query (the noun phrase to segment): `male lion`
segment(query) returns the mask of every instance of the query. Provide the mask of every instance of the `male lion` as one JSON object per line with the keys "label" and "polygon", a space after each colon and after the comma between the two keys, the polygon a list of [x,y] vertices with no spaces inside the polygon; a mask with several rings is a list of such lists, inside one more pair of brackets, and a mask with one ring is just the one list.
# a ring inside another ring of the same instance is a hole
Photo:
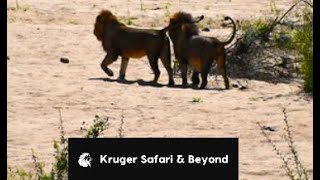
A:
{"label": "male lion", "polygon": [[197,86],[200,82],[199,77],[199,73],[201,73],[202,82],[199,89],[204,89],[207,84],[207,77],[211,66],[214,60],[215,60],[218,66],[219,73],[223,76],[226,89],[229,89],[229,81],[226,72],[225,64],[226,54],[225,46],[232,42],[235,36],[236,30],[236,26],[233,20],[229,16],[225,17],[225,20],[231,20],[233,27],[233,33],[230,39],[225,42],[220,42],[217,38],[202,36],[199,35],[199,31],[197,25],[190,23],[188,23],[194,21],[194,19],[190,14],[183,12],[176,12],[170,19],[169,25],[178,23],[180,25],[176,28],[169,29],[169,36],[173,43],[175,56],[178,60],[181,68],[182,80],[183,85],[187,85],[187,79],[188,63],[193,67],[192,83]]}
{"label": "male lion", "polygon": [[113,71],[107,67],[114,62],[121,55],[121,66],[119,74],[119,80],[124,80],[128,64],[129,58],[140,58],[147,56],[150,65],[154,73],[154,77],[153,82],[156,83],[160,75],[160,71],[158,65],[159,56],[164,66],[167,71],[169,77],[169,81],[168,85],[174,85],[173,72],[172,73],[171,62],[170,43],[169,39],[166,34],[170,26],[164,28],[160,30],[148,29],[139,29],[128,27],[122,23],[108,10],[102,10],[98,16],[96,17],[96,21],[94,27],[94,34],[99,41],[102,41],[102,45],[107,54],[101,64],[101,67],[108,76],[113,76]]}

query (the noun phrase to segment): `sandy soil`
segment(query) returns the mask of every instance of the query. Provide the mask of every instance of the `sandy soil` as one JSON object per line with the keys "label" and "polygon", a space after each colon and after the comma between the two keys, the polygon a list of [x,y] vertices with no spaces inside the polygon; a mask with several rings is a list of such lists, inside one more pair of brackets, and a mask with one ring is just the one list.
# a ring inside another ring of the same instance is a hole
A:
{"label": "sandy soil", "polygon": [[[19,3],[25,10],[8,10],[8,55],[11,59],[7,61],[8,75],[8,97],[7,101],[8,123],[7,147],[8,153],[8,165],[32,169],[31,149],[50,167],[53,157],[53,140],[59,139],[59,114],[57,108],[61,108],[64,125],[67,137],[82,137],[84,133],[80,129],[82,122],[91,124],[95,114],[109,118],[110,127],[104,132],[104,137],[117,137],[122,115],[124,116],[124,137],[239,137],[240,141],[239,165],[240,171],[240,179],[287,179],[284,170],[280,168],[281,162],[265,139],[256,123],[276,127],[277,131],[269,133],[271,138],[286,152],[286,143],[283,138],[284,128],[282,109],[286,107],[298,151],[303,164],[307,167],[308,171],[312,171],[312,151],[313,147],[312,126],[312,113],[313,99],[300,93],[300,82],[272,84],[267,82],[252,80],[248,80],[248,89],[242,90],[235,88],[228,90],[220,90],[224,87],[220,76],[217,81],[211,80],[206,90],[183,89],[178,87],[172,88],[165,86],[168,79],[165,69],[160,65],[162,73],[159,82],[162,86],[156,87],[142,82],[152,80],[153,76],[145,58],[130,61],[126,77],[131,83],[123,84],[111,80],[105,81],[106,76],[100,68],[100,64],[105,54],[93,33],[93,24],[96,16],[102,8],[108,8],[124,20],[130,16],[134,17],[132,26],[161,28],[167,24],[169,15],[180,10],[191,12],[194,16],[202,14],[218,23],[224,14],[240,20],[258,18],[270,14],[269,0],[233,0],[215,1],[205,0],[200,2],[188,0],[168,1],[143,0],[143,8],[138,0],[107,1],[103,0],[90,1],[82,0],[65,1],[61,0],[49,1],[24,0]],[[292,4],[292,0],[277,1],[277,7],[284,11]],[[60,57],[70,58],[70,64],[60,64]],[[120,61],[116,61],[111,67],[117,73]],[[211,35],[221,38],[228,38],[212,30]],[[8,7],[15,7],[15,0],[8,0]],[[246,79],[231,79],[231,83],[244,82]],[[231,29],[219,29],[228,35]],[[200,98],[201,102],[193,103],[193,98]],[[176,83],[181,84],[180,78],[175,78]],[[150,10],[158,6],[159,10]]]}

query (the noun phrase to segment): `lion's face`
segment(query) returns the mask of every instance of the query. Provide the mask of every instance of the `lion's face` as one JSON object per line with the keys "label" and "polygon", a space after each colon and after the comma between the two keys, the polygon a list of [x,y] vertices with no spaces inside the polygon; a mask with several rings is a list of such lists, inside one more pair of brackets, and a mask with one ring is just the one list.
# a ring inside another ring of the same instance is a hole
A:
{"label": "lion's face", "polygon": [[174,42],[178,40],[181,35],[183,36],[187,36],[199,34],[198,27],[194,22],[196,21],[191,15],[191,14],[183,12],[176,12],[170,19],[170,23],[168,24],[172,25],[180,23],[182,25],[180,25],[176,28],[170,29],[169,31],[169,35],[170,37]]}
{"label": "lion's face", "polygon": [[98,16],[97,15],[96,20],[94,26],[94,30],[93,32],[96,37],[99,41],[102,41],[102,38],[105,24],[109,23],[118,22],[116,17],[108,10],[102,10]]}

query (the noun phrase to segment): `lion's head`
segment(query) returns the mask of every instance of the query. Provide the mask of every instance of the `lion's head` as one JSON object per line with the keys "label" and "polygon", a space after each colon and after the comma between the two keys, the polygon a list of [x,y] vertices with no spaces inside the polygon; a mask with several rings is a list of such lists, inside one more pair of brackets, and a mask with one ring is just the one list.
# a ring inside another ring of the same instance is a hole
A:
{"label": "lion's head", "polygon": [[107,23],[114,24],[119,24],[119,22],[115,16],[108,10],[102,10],[98,16],[97,15],[96,20],[94,26],[94,32],[93,32],[96,37],[99,41],[102,41],[102,38],[104,29],[104,25],[109,24]]}
{"label": "lion's head", "polygon": [[178,24],[180,25],[176,28],[171,29],[169,30],[169,34],[170,38],[174,41],[177,41],[180,35],[187,37],[194,35],[198,35],[199,33],[199,29],[197,25],[195,24],[203,19],[203,16],[201,16],[195,19],[196,18],[193,18],[191,14],[184,12],[176,12],[170,19],[170,20],[169,24],[172,25]]}

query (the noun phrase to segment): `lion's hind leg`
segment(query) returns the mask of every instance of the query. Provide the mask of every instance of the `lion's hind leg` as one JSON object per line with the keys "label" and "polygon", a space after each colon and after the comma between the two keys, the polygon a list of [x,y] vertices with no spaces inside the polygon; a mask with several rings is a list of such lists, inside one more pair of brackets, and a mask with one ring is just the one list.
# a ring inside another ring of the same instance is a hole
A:
{"label": "lion's hind leg", "polygon": [[218,70],[221,75],[223,76],[224,80],[225,88],[228,89],[229,89],[229,80],[227,76],[226,68],[225,63],[226,56],[224,55],[220,55],[217,59]]}
{"label": "lion's hind leg", "polygon": [[173,70],[171,66],[171,58],[170,49],[169,42],[168,44],[164,46],[160,56],[160,58],[168,74],[169,80],[168,84],[169,86],[173,86],[174,85]]}
{"label": "lion's hind leg", "polygon": [[199,72],[198,72],[195,70],[193,70],[192,77],[192,85],[194,86],[198,86],[198,85],[200,82],[199,76]]}
{"label": "lion's hind leg", "polygon": [[187,87],[188,85],[188,81],[187,77],[188,73],[187,75],[188,69],[188,64],[186,59],[182,59],[180,62],[181,73],[182,81],[182,85],[183,87]]}
{"label": "lion's hind leg", "polygon": [[153,82],[156,83],[157,83],[158,80],[160,75],[160,71],[158,65],[158,61],[159,57],[157,56],[148,55],[148,60],[152,70],[154,74],[154,77]]}
{"label": "lion's hind leg", "polygon": [[129,58],[122,57],[121,62],[121,66],[118,79],[122,81],[125,80],[126,70],[129,62]]}
{"label": "lion's hind leg", "polygon": [[205,61],[203,61],[207,63],[204,63],[201,71],[201,77],[202,81],[200,87],[198,88],[202,89],[206,89],[205,88],[208,82],[208,75],[210,68],[211,64],[209,60]]}

